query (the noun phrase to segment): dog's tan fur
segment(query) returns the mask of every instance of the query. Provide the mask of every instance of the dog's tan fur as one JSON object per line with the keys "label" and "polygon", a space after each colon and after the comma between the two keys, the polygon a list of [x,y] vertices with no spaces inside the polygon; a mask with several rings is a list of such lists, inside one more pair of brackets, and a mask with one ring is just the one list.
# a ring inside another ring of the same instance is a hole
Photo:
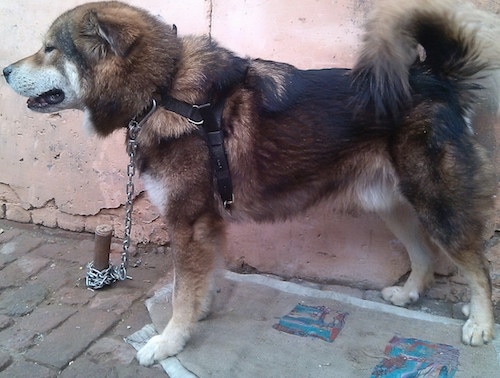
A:
{"label": "dog's tan fur", "polygon": [[161,334],[152,338],[138,354],[139,363],[148,365],[181,351],[197,321],[209,313],[211,281],[216,252],[224,246],[225,221],[234,220],[276,221],[288,218],[329,197],[339,210],[358,209],[377,212],[408,249],[413,269],[404,286],[383,289],[384,298],[399,306],[418,300],[433,279],[433,259],[442,250],[462,269],[471,287],[470,313],[462,334],[463,343],[480,346],[493,338],[493,316],[488,268],[482,252],[497,184],[489,156],[474,135],[474,125],[470,121],[479,107],[486,102],[492,116],[498,109],[500,47],[498,18],[465,5],[466,12],[452,0],[386,1],[370,16],[361,54],[353,70],[341,69],[302,71],[286,64],[261,60],[241,59],[204,36],[177,37],[175,30],[142,10],[117,2],[89,3],[61,15],[50,28],[41,51],[4,69],[6,79],[19,94],[29,97],[28,107],[46,113],[74,107],[85,112],[85,125],[103,136],[123,127],[146,110],[160,91],[189,104],[219,103],[223,99],[222,123],[235,200],[229,211],[224,209],[214,181],[208,146],[198,126],[161,106],[145,121],[138,137],[137,163],[152,201],[158,206],[169,228],[175,271],[172,318]]}

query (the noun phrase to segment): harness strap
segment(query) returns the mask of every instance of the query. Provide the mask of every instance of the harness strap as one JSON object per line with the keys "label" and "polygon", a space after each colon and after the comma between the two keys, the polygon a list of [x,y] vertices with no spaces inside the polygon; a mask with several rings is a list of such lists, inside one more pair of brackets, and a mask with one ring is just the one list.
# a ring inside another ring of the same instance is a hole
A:
{"label": "harness strap", "polygon": [[222,115],[225,102],[223,98],[217,104],[213,105],[209,103],[201,105],[193,105],[176,99],[169,96],[162,92],[161,97],[161,106],[167,110],[182,116],[194,125],[201,126],[201,129],[204,133],[210,155],[219,193],[221,197],[223,204],[226,209],[234,202],[234,197],[232,183],[226,151],[224,145],[224,133],[222,129]]}
{"label": "harness strap", "polygon": [[161,106],[167,110],[171,111],[188,119],[192,124],[200,126],[204,124],[204,120],[200,111],[203,108],[211,107],[209,103],[201,105],[193,105],[176,99],[169,96],[162,92],[161,95]]}
{"label": "harness strap", "polygon": [[225,101],[223,99],[212,107],[199,108],[204,120],[203,127],[205,134],[211,157],[213,169],[217,183],[219,193],[226,209],[234,202],[233,188],[226,151],[224,145],[224,133],[222,129],[222,115]]}

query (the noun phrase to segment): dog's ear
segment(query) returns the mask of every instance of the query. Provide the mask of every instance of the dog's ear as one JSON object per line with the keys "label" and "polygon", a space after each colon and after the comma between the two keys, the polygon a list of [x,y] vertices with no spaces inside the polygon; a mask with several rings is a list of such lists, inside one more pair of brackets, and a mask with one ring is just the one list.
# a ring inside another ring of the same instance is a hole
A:
{"label": "dog's ear", "polygon": [[94,37],[95,40],[91,49],[91,53],[97,55],[96,58],[103,58],[106,54],[111,53],[118,56],[123,57],[127,56],[134,44],[140,36],[139,29],[128,23],[123,19],[116,19],[111,16],[99,15],[94,11],[90,11],[85,16],[82,33],[85,37]]}

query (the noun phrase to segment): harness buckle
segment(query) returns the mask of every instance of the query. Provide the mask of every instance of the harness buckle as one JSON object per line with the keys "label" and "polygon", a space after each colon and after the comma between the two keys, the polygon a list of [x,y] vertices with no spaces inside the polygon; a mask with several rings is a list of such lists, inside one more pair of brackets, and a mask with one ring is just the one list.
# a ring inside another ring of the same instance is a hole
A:
{"label": "harness buckle", "polygon": [[235,194],[231,193],[231,199],[229,200],[223,201],[223,207],[226,209],[228,209],[230,205],[232,205],[234,202],[234,195]]}
{"label": "harness buckle", "polygon": [[152,103],[151,108],[147,114],[139,121],[137,126],[140,127],[141,127],[144,122],[154,113],[157,107],[157,103],[155,99],[152,99]]}
{"label": "harness buckle", "polygon": [[204,119],[201,113],[204,109],[209,107],[211,106],[210,102],[205,104],[199,105],[193,104],[189,115],[187,118],[190,123],[197,126],[200,126],[204,124]]}

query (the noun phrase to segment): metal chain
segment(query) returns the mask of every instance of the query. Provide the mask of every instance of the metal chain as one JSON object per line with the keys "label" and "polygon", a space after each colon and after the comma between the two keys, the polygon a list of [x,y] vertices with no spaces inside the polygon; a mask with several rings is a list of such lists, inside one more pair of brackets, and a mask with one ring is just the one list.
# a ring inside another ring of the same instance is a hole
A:
{"label": "metal chain", "polygon": [[110,263],[107,269],[102,270],[98,270],[93,266],[93,262],[90,262],[87,266],[86,282],[86,286],[91,289],[95,290],[100,289],[105,286],[110,285],[115,282],[119,280],[123,280],[122,273],[118,267],[114,266]]}
{"label": "metal chain", "polygon": [[128,264],[128,257],[131,240],[132,217],[133,207],[134,187],[133,178],[135,174],[135,158],[137,147],[137,143],[136,139],[141,127],[135,120],[131,120],[128,126],[128,135],[127,152],[129,156],[129,162],[127,166],[127,171],[128,181],[126,187],[127,200],[125,204],[125,218],[124,239],[122,245],[123,247],[120,266],[113,266],[110,261],[108,268],[101,271],[95,269],[92,262],[88,264],[86,278],[86,287],[96,290],[113,283],[117,281],[122,281],[128,278],[126,272]]}
{"label": "metal chain", "polygon": [[126,276],[126,268],[128,265],[128,256],[131,239],[132,219],[133,205],[134,187],[133,176],[134,178],[136,168],[135,163],[135,159],[137,148],[137,143],[136,139],[141,127],[135,120],[131,120],[128,126],[128,134],[129,138],[127,146],[127,152],[129,156],[129,162],[127,166],[127,172],[128,180],[126,188],[127,198],[125,206],[125,222],[123,248],[121,259],[121,264],[120,268],[123,273],[123,280]]}
{"label": "metal chain", "polygon": [[126,271],[128,264],[128,258],[131,239],[132,218],[134,191],[134,184],[133,179],[136,170],[135,159],[137,148],[137,137],[141,129],[143,123],[155,112],[157,105],[156,101],[152,99],[152,105],[148,112],[139,123],[133,118],[128,125],[128,133],[127,152],[129,156],[129,162],[127,166],[127,172],[128,180],[126,188],[127,200],[125,204],[125,218],[124,239],[122,245],[123,248],[121,256],[121,262],[120,266],[114,266],[109,262],[109,268],[99,271],[93,267],[93,262],[88,264],[87,269],[86,284],[88,288],[95,289],[99,289],[106,285],[109,285],[119,280],[122,281],[128,278]]}
{"label": "metal chain", "polygon": [[128,258],[131,239],[132,217],[133,208],[134,184],[133,179],[136,170],[135,159],[137,148],[137,137],[143,125],[150,116],[156,111],[157,105],[156,101],[153,98],[151,106],[148,112],[140,122],[138,122],[134,119],[131,120],[128,125],[128,135],[127,152],[129,156],[129,162],[127,166],[127,172],[128,180],[126,188],[127,198],[125,206],[125,224],[123,246],[121,260],[120,272],[122,275],[121,281],[127,278],[126,273],[126,269],[128,265]]}

